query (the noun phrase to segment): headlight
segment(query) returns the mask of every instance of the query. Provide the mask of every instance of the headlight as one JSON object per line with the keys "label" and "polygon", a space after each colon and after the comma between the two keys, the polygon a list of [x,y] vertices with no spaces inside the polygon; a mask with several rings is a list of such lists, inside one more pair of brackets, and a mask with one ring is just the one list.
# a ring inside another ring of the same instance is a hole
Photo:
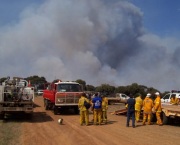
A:
{"label": "headlight", "polygon": [[63,103],[63,99],[58,99],[56,100],[60,103]]}

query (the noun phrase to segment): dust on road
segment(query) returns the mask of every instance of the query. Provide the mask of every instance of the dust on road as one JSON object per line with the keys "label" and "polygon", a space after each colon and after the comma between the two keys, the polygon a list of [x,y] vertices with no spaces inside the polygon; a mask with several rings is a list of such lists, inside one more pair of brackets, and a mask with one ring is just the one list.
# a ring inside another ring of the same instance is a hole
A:
{"label": "dust on road", "polygon": [[[156,144],[171,145],[180,144],[179,142],[180,130],[179,126],[175,126],[165,125],[164,126],[150,125],[142,126],[141,123],[136,124],[136,128],[126,127],[126,115],[113,115],[109,113],[119,109],[124,105],[109,105],[108,116],[108,124],[94,126],[91,121],[89,126],[80,126],[79,120],[79,116],[70,111],[63,114],[58,115],[54,115],[54,113],[50,110],[45,110],[43,106],[43,98],[39,96],[35,98],[35,102],[36,106],[31,120],[24,120],[18,124],[21,125],[21,134],[19,140],[18,145],[75,145],[134,145],[158,145]],[[61,125],[58,124],[58,119],[63,117],[63,124]],[[90,122],[92,118],[92,114],[90,114]]]}

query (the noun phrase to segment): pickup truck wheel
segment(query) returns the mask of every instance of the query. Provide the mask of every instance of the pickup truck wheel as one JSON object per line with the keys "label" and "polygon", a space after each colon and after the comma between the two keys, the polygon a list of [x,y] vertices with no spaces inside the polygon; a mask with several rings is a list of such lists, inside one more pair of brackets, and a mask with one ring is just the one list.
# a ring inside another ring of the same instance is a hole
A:
{"label": "pickup truck wheel", "polygon": [[164,125],[168,124],[169,118],[165,115],[164,111],[162,117],[163,115],[163,123]]}
{"label": "pickup truck wheel", "polygon": [[157,121],[156,116],[156,114],[154,113],[152,113],[151,118],[151,122],[156,122]]}

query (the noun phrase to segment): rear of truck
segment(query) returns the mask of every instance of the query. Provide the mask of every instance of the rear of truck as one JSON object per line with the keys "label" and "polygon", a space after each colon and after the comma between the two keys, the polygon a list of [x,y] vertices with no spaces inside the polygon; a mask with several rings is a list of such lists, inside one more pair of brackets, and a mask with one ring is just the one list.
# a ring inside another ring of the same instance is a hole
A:
{"label": "rear of truck", "polygon": [[12,113],[22,112],[31,114],[33,112],[34,104],[34,87],[28,87],[28,83],[26,80],[14,78],[15,79],[11,80],[10,79],[9,77],[7,80],[0,85],[0,117],[3,119],[5,115],[9,113],[14,114]]}
{"label": "rear of truck", "polygon": [[162,104],[162,112],[163,124],[169,124],[174,121],[176,121],[180,122],[180,105],[172,105],[168,103],[166,104]]}

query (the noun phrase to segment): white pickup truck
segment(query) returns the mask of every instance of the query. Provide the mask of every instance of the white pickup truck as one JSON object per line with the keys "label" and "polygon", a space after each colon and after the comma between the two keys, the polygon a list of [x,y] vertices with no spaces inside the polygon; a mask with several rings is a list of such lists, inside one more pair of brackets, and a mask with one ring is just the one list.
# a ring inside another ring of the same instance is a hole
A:
{"label": "white pickup truck", "polygon": [[162,104],[166,103],[170,103],[170,102],[172,95],[176,95],[177,96],[175,97],[180,99],[180,93],[174,92],[172,93],[168,93],[164,96],[161,98],[161,102]]}
{"label": "white pickup truck", "polygon": [[126,103],[128,98],[130,97],[125,94],[121,93],[116,93],[115,97],[108,97],[108,103],[109,105],[115,103]]}
{"label": "white pickup truck", "polygon": [[179,122],[180,120],[180,105],[174,105],[170,104],[170,102],[172,95],[174,95],[178,98],[180,99],[180,93],[178,92],[170,92],[172,93],[167,93],[166,95],[161,98],[162,108],[162,117],[164,126],[166,124],[173,123],[171,122],[175,120]]}
{"label": "white pickup truck", "polygon": [[130,97],[125,94],[121,93],[117,93],[116,96],[116,98],[119,98],[121,100],[125,100],[130,99],[128,98]]}

